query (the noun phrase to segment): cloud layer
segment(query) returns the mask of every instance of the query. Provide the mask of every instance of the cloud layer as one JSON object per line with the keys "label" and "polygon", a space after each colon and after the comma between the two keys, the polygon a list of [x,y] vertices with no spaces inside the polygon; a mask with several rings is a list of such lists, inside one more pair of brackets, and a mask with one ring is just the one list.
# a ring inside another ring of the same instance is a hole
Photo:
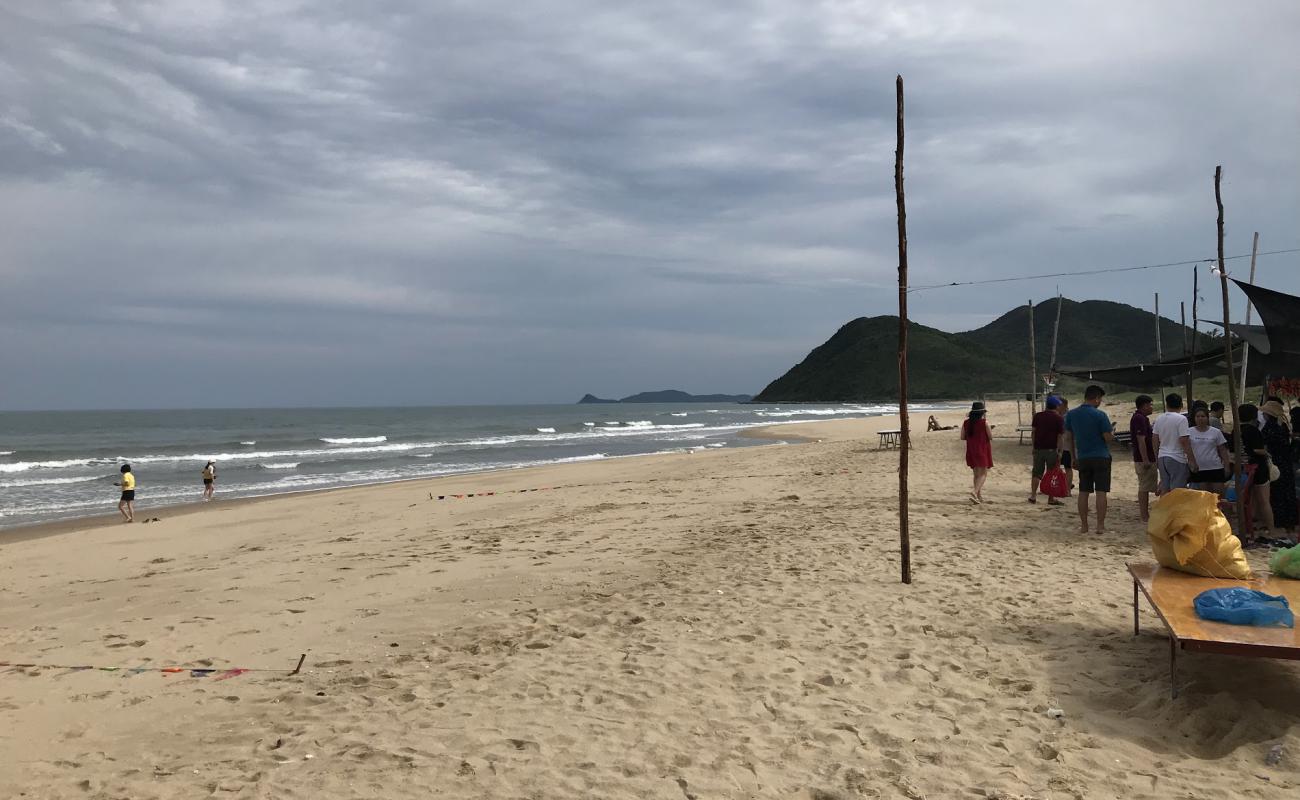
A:
{"label": "cloud layer", "polygon": [[[1105,13],[1090,4],[934,3],[776,2],[615,4],[598,2],[431,4],[388,2],[15,2],[0,10],[0,211],[6,223],[0,298],[7,375],[0,408],[571,401],[587,390],[607,396],[673,386],[695,391],[757,391],[851,317],[894,312],[896,252],[892,176],[895,72],[907,78],[909,235],[915,284],[1198,258],[1214,253],[1213,166],[1225,165],[1229,252],[1246,252],[1257,228],[1265,249],[1296,247],[1300,197],[1299,6],[1281,1],[1234,6],[1156,3]],[[1166,310],[1191,297],[1187,270],[923,292],[912,296],[913,317],[951,331],[976,326],[1024,301],[1063,293],[1148,305],[1158,289]],[[1260,282],[1300,292],[1295,255],[1260,260]]]}

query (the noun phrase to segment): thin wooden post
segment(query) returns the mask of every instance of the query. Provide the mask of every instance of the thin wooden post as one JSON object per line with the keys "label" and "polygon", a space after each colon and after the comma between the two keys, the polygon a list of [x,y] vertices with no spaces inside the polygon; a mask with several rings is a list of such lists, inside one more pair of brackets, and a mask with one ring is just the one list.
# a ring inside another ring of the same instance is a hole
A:
{"label": "thin wooden post", "polygon": [[[1189,350],[1188,329],[1186,323],[1186,306],[1185,302],[1180,301],[1180,314],[1183,342],[1183,356],[1186,360],[1189,355]],[[1190,412],[1191,408],[1193,388],[1193,382],[1192,365],[1189,359],[1186,377],[1185,394],[1186,401],[1185,406]]]}
{"label": "thin wooden post", "polygon": [[1030,395],[1031,411],[1037,413],[1037,385],[1039,380],[1036,367],[1036,339],[1034,327],[1034,306],[1031,298],[1028,302],[1029,335],[1030,367],[1031,374]]}
{"label": "thin wooden post", "polygon": [[[1247,389],[1247,373],[1249,346],[1245,346],[1243,350],[1243,358],[1241,368],[1240,387],[1240,394],[1244,399]],[[1259,233],[1255,231],[1253,239],[1249,282],[1253,286],[1255,278],[1255,268],[1259,237]],[[1250,326],[1251,320],[1252,304],[1247,297],[1245,324]]]}
{"label": "thin wooden post", "polygon": [[[1057,347],[1062,305],[1062,297],[1058,289],[1058,300],[1053,331],[1051,354],[1049,368],[1049,380],[1054,386],[1057,363]],[[1046,405],[1046,397],[1044,401]]]}
{"label": "thin wooden post", "polygon": [[1156,327],[1155,331],[1156,353],[1156,359],[1157,363],[1163,361],[1163,357],[1161,339],[1161,331],[1159,305],[1159,293],[1155,292],[1155,321]]}
{"label": "thin wooden post", "polygon": [[1237,498],[1235,505],[1239,536],[1248,537],[1250,529],[1245,515],[1246,493],[1251,487],[1242,485],[1241,479],[1246,465],[1244,451],[1243,420],[1238,418],[1238,395],[1234,375],[1230,321],[1228,281],[1224,253],[1224,213],[1221,195],[1222,165],[1216,167],[1214,183],[1217,212],[1217,250],[1219,276],[1221,280],[1226,367],[1227,365],[1229,401],[1233,422],[1236,469],[1234,476]]}
{"label": "thin wooden post", "polygon": [[[1198,354],[1199,338],[1198,306],[1199,296],[1199,273],[1196,267],[1193,267],[1193,304],[1192,308],[1193,318],[1191,355],[1191,363],[1193,366],[1189,367],[1189,371],[1194,369],[1195,362]],[[1191,396],[1191,392],[1189,391],[1188,403],[1190,408]],[[1194,379],[1191,384],[1194,389]]]}
{"label": "thin wooden post", "polygon": [[901,579],[904,584],[911,584],[910,539],[908,509],[908,475],[910,443],[910,433],[908,411],[908,389],[907,342],[908,326],[907,289],[908,283],[906,217],[903,176],[904,136],[904,86],[902,78],[899,74],[896,78],[896,143],[895,180],[898,228],[899,334],[898,348],[900,435],[899,490],[899,510],[901,565]]}

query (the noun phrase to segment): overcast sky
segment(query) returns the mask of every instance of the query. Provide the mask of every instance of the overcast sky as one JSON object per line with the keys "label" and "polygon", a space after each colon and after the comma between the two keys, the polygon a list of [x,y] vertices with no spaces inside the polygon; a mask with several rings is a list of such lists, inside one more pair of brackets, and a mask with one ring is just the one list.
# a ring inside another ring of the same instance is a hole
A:
{"label": "overcast sky", "polygon": [[[0,0],[0,408],[60,408],[558,402],[671,387],[696,392],[756,392],[853,317],[897,313],[894,188],[894,74],[907,80],[907,179],[911,267],[914,284],[1191,259],[1214,255],[1213,167],[1224,164],[1228,254],[1247,252],[1255,229],[1265,250],[1300,247],[1300,4],[1290,1],[1238,3],[703,2],[519,2]],[[977,327],[1032,297],[1110,298],[1148,307],[1157,288],[1165,311],[1190,298],[1189,268],[915,293],[912,317],[948,331]],[[1259,259],[1259,282],[1300,293],[1300,253]]]}

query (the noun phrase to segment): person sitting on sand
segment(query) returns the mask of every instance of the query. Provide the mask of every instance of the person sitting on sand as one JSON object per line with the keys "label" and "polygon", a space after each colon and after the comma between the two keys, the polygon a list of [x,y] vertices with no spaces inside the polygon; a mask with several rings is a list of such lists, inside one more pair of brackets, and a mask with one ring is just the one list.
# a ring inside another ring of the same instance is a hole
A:
{"label": "person sitting on sand", "polygon": [[927,432],[952,430],[955,426],[941,426],[934,415],[930,415],[928,419],[927,428]]}
{"label": "person sitting on sand", "polygon": [[973,471],[973,488],[969,498],[975,503],[983,503],[982,488],[993,465],[991,451],[991,431],[985,419],[986,410],[983,402],[975,401],[969,414],[961,428],[961,439],[966,442],[966,463]]}
{"label": "person sitting on sand", "polygon": [[[1032,433],[1032,448],[1031,487],[1028,503],[1036,503],[1041,479],[1048,470],[1056,469],[1060,461],[1062,436],[1064,432],[1064,422],[1056,410],[1061,401],[1053,396],[1048,396],[1045,409],[1035,414],[1031,421]],[[1063,505],[1060,500],[1049,496],[1048,505]]]}
{"label": "person sitting on sand", "polygon": [[215,462],[209,460],[202,471],[202,477],[204,488],[202,498],[205,501],[210,501],[214,495],[216,474]]}
{"label": "person sitting on sand", "polygon": [[1084,403],[1065,416],[1066,444],[1076,455],[1079,474],[1078,512],[1081,532],[1088,533],[1088,499],[1091,494],[1097,494],[1096,506],[1097,516],[1095,534],[1104,534],[1107,509],[1107,496],[1111,487],[1111,457],[1108,443],[1114,440],[1113,427],[1108,415],[1099,408],[1106,391],[1098,385],[1089,385],[1085,391]]}
{"label": "person sitting on sand", "polygon": [[129,464],[124,464],[120,469],[122,481],[113,483],[116,486],[120,486],[122,490],[118,506],[119,512],[124,516],[124,522],[134,522],[133,507],[136,481]]}

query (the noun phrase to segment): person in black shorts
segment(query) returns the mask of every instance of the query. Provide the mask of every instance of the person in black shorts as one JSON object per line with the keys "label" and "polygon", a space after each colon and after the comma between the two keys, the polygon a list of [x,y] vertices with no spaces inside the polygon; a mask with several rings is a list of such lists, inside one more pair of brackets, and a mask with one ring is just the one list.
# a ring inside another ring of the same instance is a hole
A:
{"label": "person in black shorts", "polygon": [[118,506],[119,512],[124,516],[124,522],[134,522],[133,507],[135,496],[135,478],[129,464],[125,464],[120,468],[121,478],[120,482],[115,482],[114,486],[121,486],[122,490]]}
{"label": "person in black shorts", "polygon": [[215,462],[209,460],[202,471],[202,477],[204,488],[202,498],[205,501],[211,501],[215,488],[216,471],[215,466]]}

